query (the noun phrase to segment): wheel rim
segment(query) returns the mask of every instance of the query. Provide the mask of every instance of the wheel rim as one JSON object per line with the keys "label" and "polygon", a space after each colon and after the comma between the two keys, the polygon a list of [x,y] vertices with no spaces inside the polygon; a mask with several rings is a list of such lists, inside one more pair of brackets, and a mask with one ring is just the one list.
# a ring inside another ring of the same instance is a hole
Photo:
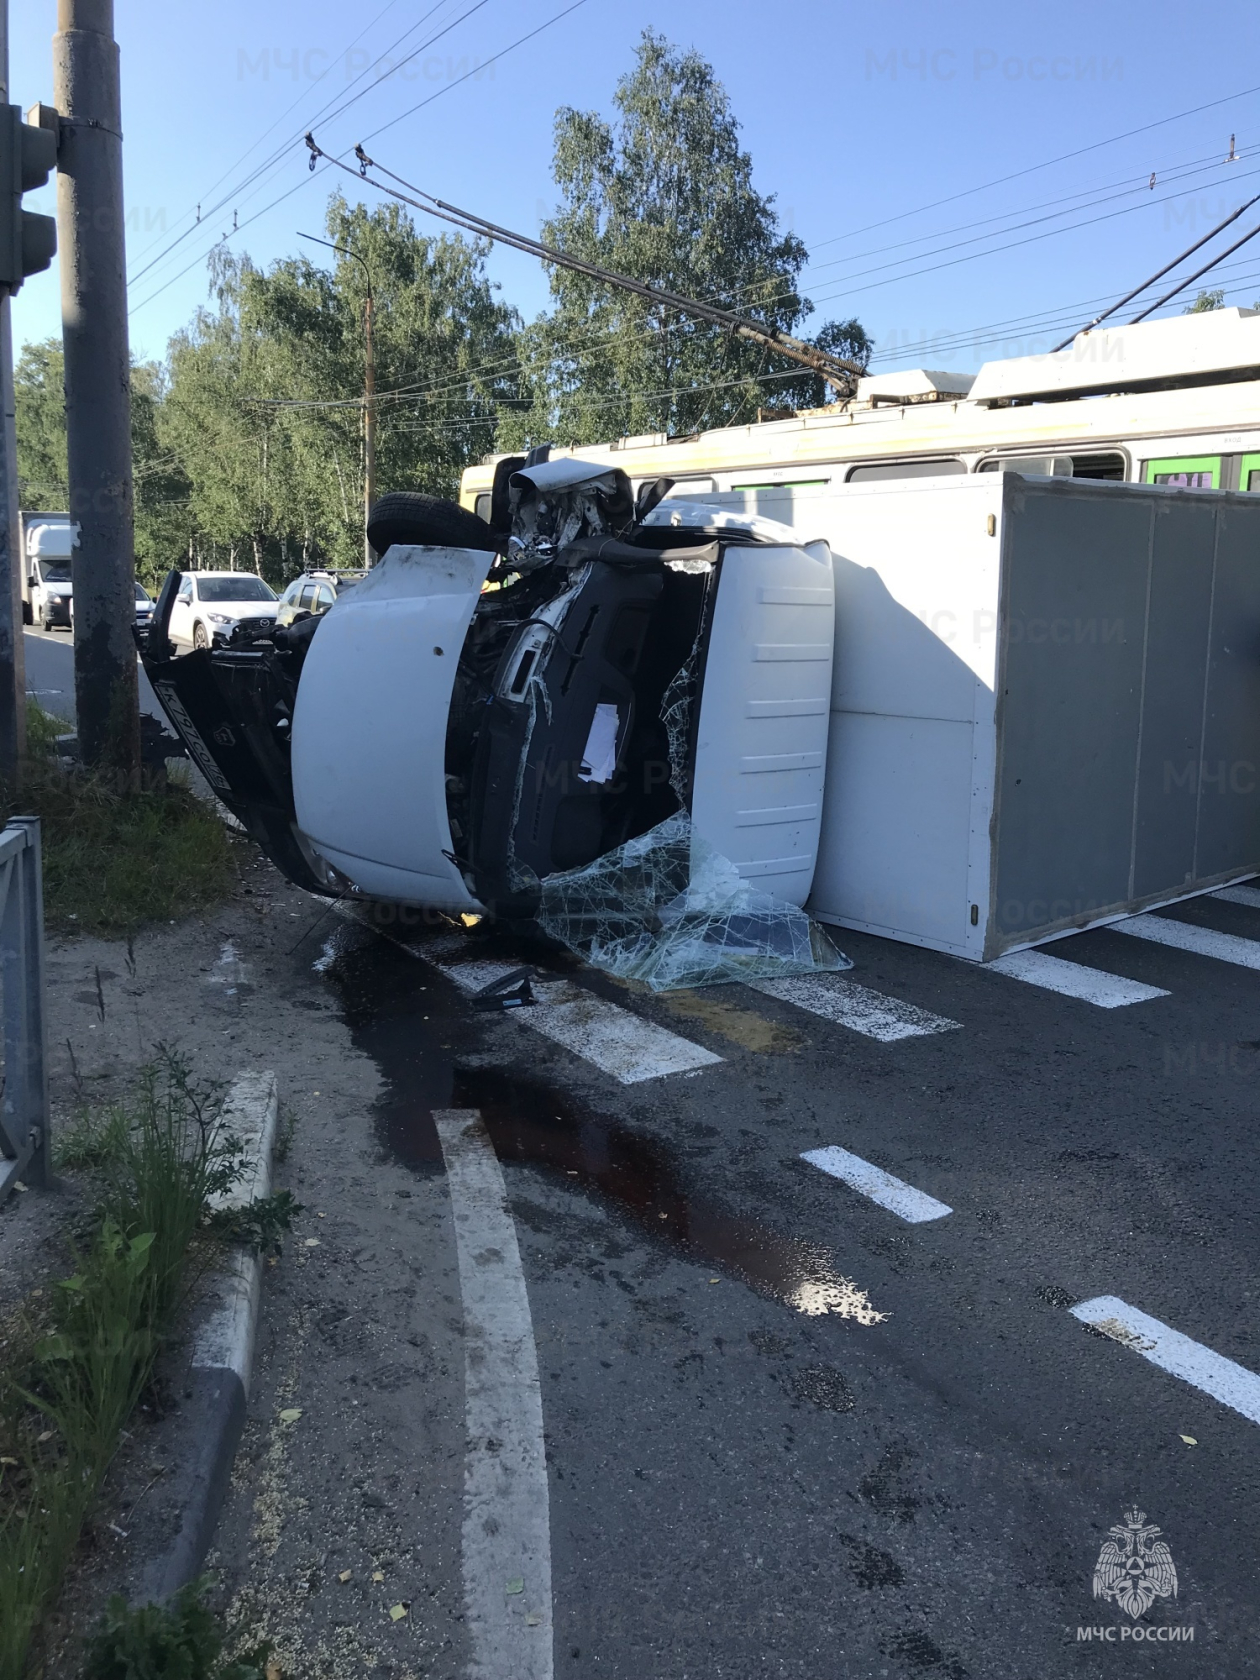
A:
{"label": "wheel rim", "polygon": [[193,643],[195,648],[200,649],[205,649],[208,645],[208,638],[203,626],[199,624],[194,629]]}

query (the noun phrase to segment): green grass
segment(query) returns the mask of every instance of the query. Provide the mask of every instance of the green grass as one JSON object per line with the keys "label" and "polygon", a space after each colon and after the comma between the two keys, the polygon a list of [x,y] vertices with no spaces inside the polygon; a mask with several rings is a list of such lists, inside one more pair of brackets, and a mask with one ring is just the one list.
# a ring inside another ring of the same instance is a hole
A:
{"label": "green grass", "polygon": [[24,812],[41,817],[46,925],[53,931],[114,935],[130,932],[149,922],[173,920],[220,901],[233,887],[237,873],[227,829],[213,810],[186,788],[174,784],[121,791],[112,777],[60,766],[52,749],[53,740],[66,726],[31,702],[27,719],[28,754],[19,802]]}
{"label": "green grass", "polygon": [[43,1331],[10,1353],[0,1379],[0,1680],[21,1680],[38,1624],[57,1594],[126,1422],[146,1385],[185,1292],[188,1250],[211,1195],[228,1187],[240,1173],[239,1147],[220,1124],[220,1090],[195,1083],[185,1062],[168,1052],[143,1075],[134,1098],[93,1127],[101,1190],[93,1238],[80,1252],[74,1272],[54,1288]]}
{"label": "green grass", "polygon": [[265,1680],[271,1653],[270,1644],[263,1644],[230,1662],[223,1659],[224,1635],[219,1623],[203,1602],[207,1583],[204,1578],[185,1587],[166,1604],[131,1606],[120,1596],[111,1599],[100,1627],[89,1644],[82,1680]]}

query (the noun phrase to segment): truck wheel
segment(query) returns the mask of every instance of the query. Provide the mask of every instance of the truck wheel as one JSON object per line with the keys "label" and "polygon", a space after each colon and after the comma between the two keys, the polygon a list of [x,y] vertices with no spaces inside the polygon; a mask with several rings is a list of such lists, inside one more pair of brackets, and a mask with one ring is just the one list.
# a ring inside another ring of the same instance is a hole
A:
{"label": "truck wheel", "polygon": [[193,637],[193,647],[197,650],[206,650],[210,644],[207,632],[203,624],[199,622],[194,626]]}
{"label": "truck wheel", "polygon": [[367,527],[368,540],[379,555],[394,545],[427,545],[466,548],[489,552],[501,552],[505,546],[505,536],[494,532],[480,517],[451,501],[416,492],[393,492],[378,499],[372,508]]}

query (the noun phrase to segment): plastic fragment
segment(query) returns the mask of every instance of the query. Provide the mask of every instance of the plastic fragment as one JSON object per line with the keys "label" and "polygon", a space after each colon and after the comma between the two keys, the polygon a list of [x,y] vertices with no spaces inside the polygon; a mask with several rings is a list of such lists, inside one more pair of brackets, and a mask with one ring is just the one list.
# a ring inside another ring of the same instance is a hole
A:
{"label": "plastic fragment", "polygon": [[1182,1434],[1180,1437],[1185,1444],[1192,1446],[1199,1444],[1196,1438],[1186,1434]]}
{"label": "plastic fragment", "polygon": [[506,1593],[510,1595],[518,1595],[524,1592],[524,1581],[522,1577],[518,1577],[507,1580],[505,1588]]}
{"label": "plastic fragment", "polygon": [[348,1569],[338,1573],[338,1580],[343,1583],[348,1582],[352,1577],[352,1571]]}
{"label": "plastic fragment", "polygon": [[279,1411],[279,1418],[281,1422],[287,1426],[291,1426],[299,1420],[302,1415],[302,1408],[287,1408]]}
{"label": "plastic fragment", "polygon": [[407,1609],[403,1604],[399,1603],[391,1607],[389,1614],[392,1621],[396,1622],[407,1616]]}

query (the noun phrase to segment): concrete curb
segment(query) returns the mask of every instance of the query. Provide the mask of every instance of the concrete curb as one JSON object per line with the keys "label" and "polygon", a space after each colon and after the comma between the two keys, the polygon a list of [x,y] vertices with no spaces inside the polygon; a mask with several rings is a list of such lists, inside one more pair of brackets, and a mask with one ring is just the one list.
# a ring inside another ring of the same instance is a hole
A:
{"label": "concrete curb", "polygon": [[[165,1600],[200,1573],[221,1511],[245,1419],[251,1377],[262,1268],[260,1255],[243,1249],[231,1254],[209,1285],[201,1322],[195,1336],[184,1407],[188,1434],[197,1447],[181,1467],[176,1495],[182,1514],[177,1535],[167,1553],[151,1567],[145,1598]],[[239,1208],[270,1194],[272,1153],[278,1117],[277,1081],[274,1072],[238,1074],[230,1089],[223,1110],[224,1125],[241,1141],[247,1159],[243,1177],[213,1203],[217,1208]]]}

